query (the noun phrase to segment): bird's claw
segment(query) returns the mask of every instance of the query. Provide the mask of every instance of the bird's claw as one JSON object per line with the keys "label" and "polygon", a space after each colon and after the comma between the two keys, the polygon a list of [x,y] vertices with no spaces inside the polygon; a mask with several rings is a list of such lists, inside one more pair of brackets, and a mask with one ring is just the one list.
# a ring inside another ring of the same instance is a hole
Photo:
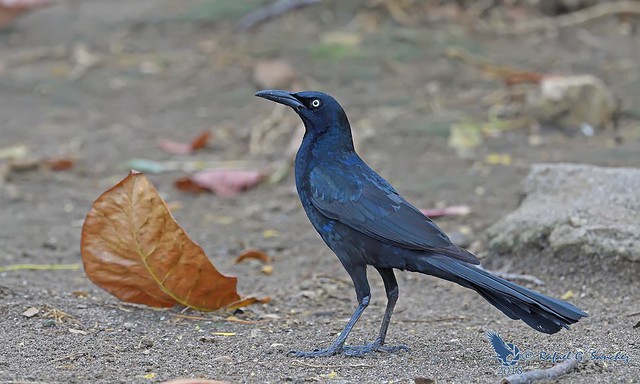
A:
{"label": "bird's claw", "polygon": [[300,351],[296,351],[294,350],[287,352],[287,356],[303,358],[307,358],[322,357],[332,356],[338,354],[342,352],[342,348],[329,348],[325,349],[316,349],[312,351],[308,352]]}

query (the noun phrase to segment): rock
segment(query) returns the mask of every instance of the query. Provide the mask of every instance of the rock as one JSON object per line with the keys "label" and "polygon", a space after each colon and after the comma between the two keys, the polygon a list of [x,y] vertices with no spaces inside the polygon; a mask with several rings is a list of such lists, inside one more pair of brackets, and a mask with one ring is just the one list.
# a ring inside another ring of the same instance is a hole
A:
{"label": "rock", "polygon": [[491,248],[499,253],[524,251],[531,255],[531,250],[549,250],[554,260],[579,260],[581,265],[601,269],[613,268],[618,271],[640,270],[640,168],[608,168],[575,164],[535,164],[524,182],[525,196],[519,208],[488,229]]}
{"label": "rock", "polygon": [[35,307],[30,307],[22,313],[22,316],[29,318],[36,316],[39,312],[39,309]]}
{"label": "rock", "polygon": [[547,76],[542,79],[539,87],[527,94],[527,104],[528,114],[533,118],[541,122],[559,126],[565,128],[586,130],[596,128],[605,128],[613,125],[615,113],[618,109],[618,104],[613,95],[601,80],[591,75],[576,75],[574,76]]}
{"label": "rock", "polygon": [[284,344],[278,343],[273,343],[267,348],[266,352],[267,354],[271,354],[275,353],[280,354],[286,352],[286,348]]}

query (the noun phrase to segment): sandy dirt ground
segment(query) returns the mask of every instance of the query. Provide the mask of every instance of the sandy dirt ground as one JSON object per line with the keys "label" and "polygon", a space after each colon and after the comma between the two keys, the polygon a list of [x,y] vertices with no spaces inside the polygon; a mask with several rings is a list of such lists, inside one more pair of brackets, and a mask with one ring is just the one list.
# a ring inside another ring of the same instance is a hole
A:
{"label": "sandy dirt ground", "polygon": [[[512,38],[474,33],[463,25],[443,20],[406,27],[383,18],[372,29],[358,16],[360,2],[331,2],[295,11],[243,33],[235,33],[235,20],[262,2],[149,0],[69,0],[26,16],[0,37],[0,148],[24,144],[32,157],[71,155],[78,158],[74,168],[59,173],[43,169],[11,173],[0,186],[0,265],[80,263],[80,227],[95,197],[127,175],[130,159],[205,161],[253,160],[265,168],[286,160],[287,132],[265,149],[251,153],[249,143],[252,130],[272,114],[273,105],[254,97],[253,66],[262,59],[281,58],[293,65],[300,86],[329,92],[342,102],[353,124],[362,156],[418,208],[465,204],[474,210],[468,217],[439,219],[440,226],[477,250],[488,267],[535,275],[547,283],[537,289],[556,298],[573,291],[570,301],[589,312],[590,317],[555,335],[538,334],[521,322],[512,322],[470,290],[419,274],[399,273],[400,297],[387,342],[408,344],[411,352],[358,358],[332,357],[304,361],[285,355],[289,349],[307,350],[328,345],[343,327],[356,305],[352,286],[335,256],[327,249],[308,222],[298,202],[291,174],[278,183],[266,183],[235,198],[186,194],[172,187],[180,172],[147,175],[170,204],[176,218],[222,272],[238,276],[240,293],[272,297],[271,303],[251,306],[234,315],[245,323],[226,320],[229,314],[155,309],[122,303],[91,283],[81,270],[0,272],[0,383],[149,383],[184,377],[200,377],[236,382],[411,383],[418,377],[449,383],[497,382],[504,376],[484,333],[491,330],[534,355],[544,352],[626,353],[629,362],[587,360],[559,383],[638,382],[640,377],[640,329],[632,328],[640,319],[639,284],[587,261],[577,268],[536,249],[520,255],[495,255],[485,250],[484,229],[519,205],[520,183],[532,163],[565,161],[611,166],[640,165],[640,129],[633,118],[623,118],[617,131],[597,131],[595,137],[551,129],[542,131],[537,145],[531,145],[529,128],[514,129],[486,139],[471,159],[460,158],[446,143],[450,123],[467,119],[483,119],[501,83],[470,66],[448,58],[443,52],[456,46],[510,66],[550,73],[590,73],[603,79],[633,115],[640,107],[640,39],[621,33],[615,20],[604,19],[549,35],[534,33]],[[386,304],[381,279],[371,272],[373,300],[348,342],[356,345],[375,337]],[[214,133],[210,147],[192,156],[178,156],[159,151],[158,138],[185,140],[208,128]],[[258,263],[233,264],[235,256],[246,247],[261,248],[274,258],[272,276],[261,273]],[[335,49],[322,42],[326,31],[346,31],[362,37],[351,49]],[[485,163],[489,153],[510,154],[509,165]],[[526,370],[552,366],[535,358],[519,363]],[[295,128],[298,118],[287,110],[281,125]],[[22,315],[31,306],[40,310],[35,317]]]}

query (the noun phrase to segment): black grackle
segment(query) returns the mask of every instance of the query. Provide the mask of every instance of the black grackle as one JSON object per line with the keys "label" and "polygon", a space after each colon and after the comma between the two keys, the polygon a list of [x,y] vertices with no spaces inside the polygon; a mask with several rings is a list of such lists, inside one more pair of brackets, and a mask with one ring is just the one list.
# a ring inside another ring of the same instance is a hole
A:
{"label": "black grackle", "polygon": [[[475,255],[453,244],[437,225],[399,195],[391,185],[368,166],[354,150],[350,125],[343,109],[334,98],[321,92],[309,91],[294,93],[278,90],[263,90],[257,96],[291,107],[303,120],[306,130],[295,160],[295,181],[302,204],[311,222],[327,245],[337,256],[353,281],[359,305],[342,332],[330,347],[309,352],[290,352],[297,357],[313,357],[339,354],[359,356],[374,352],[392,352],[409,349],[403,345],[387,347],[384,343],[388,327],[398,296],[398,288],[393,269],[424,273],[451,281],[474,290],[511,319],[519,319],[538,331],[553,334],[586,316],[585,312],[566,302],[546,296],[497,277],[478,267],[479,261]],[[383,279],[388,301],[378,337],[373,342],[358,346],[346,346],[345,340],[370,301],[370,290],[366,273],[367,266],[373,266]]]}

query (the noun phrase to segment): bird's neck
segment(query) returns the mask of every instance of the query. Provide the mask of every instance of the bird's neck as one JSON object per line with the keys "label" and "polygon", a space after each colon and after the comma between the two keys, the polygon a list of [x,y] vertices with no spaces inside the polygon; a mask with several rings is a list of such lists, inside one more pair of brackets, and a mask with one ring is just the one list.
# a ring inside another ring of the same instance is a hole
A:
{"label": "bird's neck", "polygon": [[340,110],[334,114],[320,121],[313,122],[309,121],[305,121],[305,133],[300,151],[316,154],[321,157],[325,157],[343,153],[353,152],[354,148],[350,124],[344,111]]}
{"label": "bird's neck", "polygon": [[347,126],[343,125],[333,124],[325,129],[318,129],[318,127],[307,127],[301,145],[298,150],[296,157],[295,164],[296,182],[301,186],[299,183],[304,182],[312,168],[320,164],[337,161],[355,154],[355,152],[350,127],[347,121]]}

